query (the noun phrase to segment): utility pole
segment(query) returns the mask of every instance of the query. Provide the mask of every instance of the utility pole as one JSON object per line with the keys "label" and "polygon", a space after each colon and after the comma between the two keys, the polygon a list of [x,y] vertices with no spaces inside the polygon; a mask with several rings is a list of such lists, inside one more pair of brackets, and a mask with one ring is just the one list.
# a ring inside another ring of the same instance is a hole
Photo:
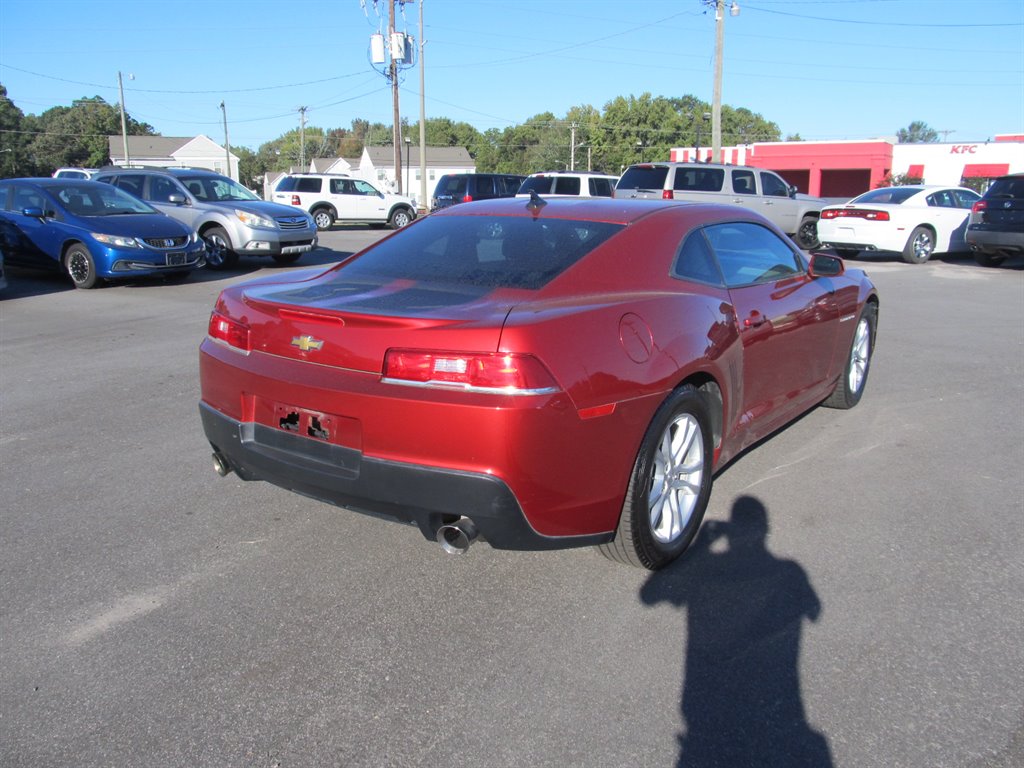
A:
{"label": "utility pole", "polygon": [[570,164],[569,171],[575,171],[575,147],[576,149],[575,138],[577,123],[573,121],[570,125],[571,130],[570,149]]}
{"label": "utility pole", "polygon": [[391,47],[391,54],[389,68],[389,75],[392,87],[393,105],[393,138],[395,178],[399,194],[403,194],[401,168],[401,133],[399,100],[398,63],[395,58],[395,4],[397,0],[391,0],[388,4],[389,10],[388,33],[388,40]]}
{"label": "utility pole", "polygon": [[[130,166],[130,158],[127,139],[126,118],[124,104],[124,97],[122,73],[118,70],[118,80],[120,107],[120,115],[122,134],[123,146],[124,164],[125,168]],[[134,79],[133,75],[129,74],[129,79]]]}
{"label": "utility pole", "polygon": [[424,35],[423,8],[425,0],[420,0],[419,11],[419,41],[420,45],[419,56],[420,123],[419,127],[420,165],[420,197],[418,207],[429,210],[427,195],[426,160],[426,147],[425,124],[424,48],[425,42]]}
{"label": "utility pole", "polygon": [[[704,0],[705,4],[709,6],[713,5],[715,9],[716,33],[714,63],[714,79],[712,109],[712,154],[711,161],[715,163],[721,162],[721,109],[724,30],[725,0]],[[735,1],[730,4],[730,16],[738,16],[740,12],[739,4]]]}
{"label": "utility pole", "polygon": [[305,128],[305,119],[307,107],[303,106],[298,109],[300,113],[300,170],[304,173],[306,169],[305,164],[305,140],[304,136]]}
{"label": "utility pole", "polygon": [[232,171],[230,159],[230,145],[228,135],[228,131],[225,102],[223,100],[219,105],[222,111],[225,142],[226,175],[232,178],[234,178]]}

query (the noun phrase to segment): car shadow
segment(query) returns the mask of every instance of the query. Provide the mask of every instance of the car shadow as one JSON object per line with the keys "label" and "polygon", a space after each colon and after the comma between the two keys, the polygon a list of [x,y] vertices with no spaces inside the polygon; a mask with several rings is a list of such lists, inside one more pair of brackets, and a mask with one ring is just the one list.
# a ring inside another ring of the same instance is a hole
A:
{"label": "car shadow", "polygon": [[640,599],[647,607],[667,604],[687,611],[681,711],[684,729],[679,738],[678,767],[699,768],[714,766],[809,766],[829,768],[833,763],[828,740],[808,724],[800,690],[799,654],[804,620],[817,621],[823,608],[804,569],[795,561],[778,558],[766,548],[769,515],[763,503],[754,496],[741,496],[733,504],[729,522],[707,520],[689,550],[680,560],[664,570],[651,574],[640,590]]}
{"label": "car shadow", "polygon": [[[1007,257],[998,267],[989,267],[978,264],[970,253],[958,252],[954,253],[934,253],[926,263],[946,263],[975,268],[986,271],[1000,269],[1006,269],[1019,271],[1024,270],[1024,254]],[[853,257],[842,257],[847,266],[868,265],[874,263],[892,263],[907,264],[898,252],[875,251],[869,252],[864,251]],[[838,255],[835,251],[825,248],[824,252],[833,255]],[[908,266],[918,266],[909,263]]]}

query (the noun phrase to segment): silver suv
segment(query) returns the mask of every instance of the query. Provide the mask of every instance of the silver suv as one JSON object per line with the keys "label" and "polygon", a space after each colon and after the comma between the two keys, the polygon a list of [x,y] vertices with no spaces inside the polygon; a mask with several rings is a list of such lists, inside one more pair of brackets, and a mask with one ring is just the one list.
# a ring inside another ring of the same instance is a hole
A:
{"label": "silver suv", "polygon": [[184,223],[199,233],[206,243],[208,267],[222,270],[235,265],[240,255],[270,256],[279,264],[290,264],[317,245],[316,228],[310,216],[304,212],[263,200],[232,179],[208,170],[172,168],[164,169],[140,169],[127,168],[101,171],[93,180],[109,183],[149,203],[164,213]]}
{"label": "silver suv", "polygon": [[638,164],[628,167],[616,185],[614,198],[655,198],[739,205],[761,213],[781,230],[792,237],[801,248],[807,250],[818,247],[817,224],[824,201],[811,197],[798,195],[797,188],[788,184],[774,172],[754,167],[699,163],[656,162]]}
{"label": "silver suv", "polygon": [[331,174],[290,174],[283,177],[278,183],[273,194],[273,201],[285,205],[298,206],[310,213],[319,230],[328,230],[335,222],[364,223],[374,226],[383,226],[387,224],[396,229],[403,227],[416,218],[416,207],[414,201],[408,197],[382,192],[368,182],[345,175]]}

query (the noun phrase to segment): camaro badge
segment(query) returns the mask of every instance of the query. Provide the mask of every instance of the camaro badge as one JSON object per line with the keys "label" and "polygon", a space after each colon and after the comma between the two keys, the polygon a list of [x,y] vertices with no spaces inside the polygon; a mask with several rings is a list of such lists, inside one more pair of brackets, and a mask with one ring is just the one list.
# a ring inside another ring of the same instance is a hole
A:
{"label": "camaro badge", "polygon": [[291,340],[290,345],[298,347],[302,352],[319,351],[322,347],[324,342],[307,335],[302,335],[304,336],[295,337]]}

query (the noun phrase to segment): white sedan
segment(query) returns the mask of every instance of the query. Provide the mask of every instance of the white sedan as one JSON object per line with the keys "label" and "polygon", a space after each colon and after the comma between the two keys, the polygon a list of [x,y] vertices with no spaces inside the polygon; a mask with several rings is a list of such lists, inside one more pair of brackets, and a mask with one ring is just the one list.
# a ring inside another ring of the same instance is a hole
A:
{"label": "white sedan", "polygon": [[851,258],[861,251],[887,251],[900,252],[907,263],[925,263],[934,252],[969,251],[964,236],[971,207],[981,196],[967,188],[919,185],[878,188],[865,193],[842,205],[822,208],[818,225],[818,236],[822,247],[834,248],[840,256]]}

